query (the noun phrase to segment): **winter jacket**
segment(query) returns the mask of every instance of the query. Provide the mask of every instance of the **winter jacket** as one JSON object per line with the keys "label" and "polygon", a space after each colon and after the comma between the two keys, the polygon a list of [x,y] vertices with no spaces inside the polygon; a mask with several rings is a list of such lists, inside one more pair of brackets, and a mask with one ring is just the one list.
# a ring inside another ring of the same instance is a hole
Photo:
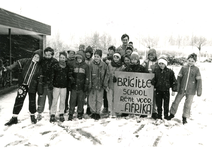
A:
{"label": "winter jacket", "polygon": [[[39,80],[42,76],[42,68],[40,63],[36,63],[35,68],[36,66],[35,71],[31,71],[34,73],[28,73],[27,74],[28,70],[32,69],[32,58],[25,58],[18,60],[14,63],[11,65],[6,67],[7,70],[10,71],[14,71],[19,70],[19,74],[18,79],[19,86],[23,84],[24,80],[24,79],[29,78],[29,79],[31,78],[28,83],[29,91],[27,92],[31,93],[35,93],[38,92],[38,86]],[[43,93],[39,93],[37,94],[41,94]],[[26,77],[27,76],[29,77]]]}
{"label": "winter jacket", "polygon": [[110,89],[114,89],[114,85],[113,78],[115,74],[115,71],[122,71],[123,70],[122,65],[122,64],[120,61],[118,64],[113,61],[109,63],[108,66],[108,70],[109,68],[108,73],[109,71],[108,85]]}
{"label": "winter jacket", "polygon": [[137,72],[140,73],[138,72],[143,73],[148,73],[144,70],[146,69],[141,65],[140,66],[140,61],[136,64],[131,64],[127,66],[124,70],[124,71],[129,72]]}
{"label": "winter jacket", "polygon": [[59,64],[59,63],[54,67],[53,74],[53,86],[57,88],[67,88],[68,86],[69,70],[68,65],[67,67],[67,64],[65,68],[62,68]]}
{"label": "winter jacket", "polygon": [[120,52],[121,56],[124,56],[126,52],[126,48],[129,46],[127,45],[128,46],[120,45],[116,50],[115,52]]}
{"label": "winter jacket", "polygon": [[156,90],[157,91],[169,91],[169,90],[171,87],[173,92],[177,91],[177,83],[173,70],[170,69],[166,67],[162,70],[161,68],[154,69],[156,70],[153,72],[155,75],[151,82],[154,87]]}
{"label": "winter jacket", "polygon": [[53,76],[53,71],[58,64],[58,63],[57,59],[53,58],[49,59],[44,58],[41,62],[41,64],[43,71],[43,78],[44,76],[43,81],[44,85],[45,85],[47,84],[49,89],[53,88],[53,78],[52,74]]}
{"label": "winter jacket", "polygon": [[[159,67],[157,63],[157,59],[156,50],[152,49],[150,49],[147,54],[147,58],[142,64],[143,67],[144,65],[146,72],[150,72],[149,71],[148,69],[152,69],[152,71],[153,73],[155,69]],[[153,61],[149,60],[148,56],[150,55],[148,54],[152,54],[155,58]]]}
{"label": "winter jacket", "polygon": [[201,96],[202,92],[202,81],[200,71],[198,67],[194,66],[189,66],[187,65],[182,67],[178,75],[177,80],[178,85],[177,88],[177,92],[182,93],[180,94],[185,93],[191,95],[195,95],[197,91],[197,95],[200,96]]}
{"label": "winter jacket", "polygon": [[89,89],[92,90],[101,90],[102,88],[106,89],[108,86],[108,80],[109,74],[108,67],[105,62],[100,61],[100,64],[95,64],[97,63],[93,60],[91,64],[90,65],[90,78],[89,82],[90,80]]}
{"label": "winter jacket", "polygon": [[85,59],[85,63],[88,65],[90,65],[93,60],[92,58],[88,59]]}
{"label": "winter jacket", "polygon": [[83,56],[83,61],[80,63],[79,63],[76,61],[73,66],[73,75],[74,81],[71,85],[71,89],[74,90],[78,90],[76,91],[83,90],[85,93],[88,89],[89,83],[89,68],[88,64],[85,63],[85,60]]}

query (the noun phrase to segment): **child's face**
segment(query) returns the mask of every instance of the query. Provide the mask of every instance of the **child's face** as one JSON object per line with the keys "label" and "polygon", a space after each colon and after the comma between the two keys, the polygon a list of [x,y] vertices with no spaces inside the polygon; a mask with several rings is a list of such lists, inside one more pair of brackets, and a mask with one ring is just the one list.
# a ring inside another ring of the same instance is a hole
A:
{"label": "child's face", "polygon": [[195,64],[195,60],[193,58],[189,58],[187,61],[187,62],[189,66],[193,66]]}
{"label": "child's face", "polygon": [[77,57],[77,59],[76,59],[78,63],[81,63],[82,61],[82,57]]}
{"label": "child's face", "polygon": [[131,59],[131,63],[133,64],[137,64],[138,62],[138,60],[136,59]]}
{"label": "child's face", "polygon": [[91,53],[87,52],[85,54],[86,58],[91,58]]}
{"label": "child's face", "polygon": [[122,39],[123,45],[127,45],[129,40],[128,37],[126,37]]}
{"label": "child's face", "polygon": [[131,64],[130,63],[130,59],[126,57],[125,56],[124,63],[127,65]]}
{"label": "child's face", "polygon": [[163,63],[159,63],[159,67],[162,69],[164,69],[166,65]]}
{"label": "child's face", "polygon": [[117,56],[113,56],[114,63],[115,61],[116,63],[121,59]]}
{"label": "child's face", "polygon": [[98,64],[100,62],[101,58],[98,54],[96,54],[94,55],[94,59]]}
{"label": "child's face", "polygon": [[59,57],[59,61],[66,61],[66,57],[65,56],[61,54]]}
{"label": "child's face", "polygon": [[153,54],[149,54],[148,57],[148,58],[150,61],[154,60],[155,56]]}
{"label": "child's face", "polygon": [[33,62],[39,62],[40,58],[41,57],[37,54],[35,54],[32,59]]}
{"label": "child's face", "polygon": [[108,51],[109,55],[113,55],[114,53],[114,51],[110,49]]}
{"label": "child's face", "polygon": [[132,51],[128,49],[127,48],[126,53],[129,57],[132,53]]}
{"label": "child's face", "polygon": [[80,51],[84,51],[84,46],[81,45],[79,48]]}
{"label": "child's face", "polygon": [[72,51],[70,51],[69,54],[69,58],[74,58],[75,57],[75,53]]}
{"label": "child's face", "polygon": [[45,52],[45,53],[44,57],[48,59],[52,58],[52,52],[49,51]]}

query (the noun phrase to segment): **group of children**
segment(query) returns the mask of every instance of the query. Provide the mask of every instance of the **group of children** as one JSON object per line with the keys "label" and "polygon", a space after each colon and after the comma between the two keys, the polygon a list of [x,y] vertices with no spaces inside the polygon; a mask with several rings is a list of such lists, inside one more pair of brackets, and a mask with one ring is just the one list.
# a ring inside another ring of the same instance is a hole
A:
{"label": "group of children", "polygon": [[[85,99],[87,99],[87,108],[86,113],[92,118],[96,120],[100,119],[101,108],[104,100],[104,107],[103,111],[110,113],[110,117],[116,117],[116,113],[114,111],[114,85],[117,79],[115,75],[115,71],[146,73],[155,73],[154,77],[151,82],[154,86],[153,107],[152,118],[157,119],[162,119],[162,112],[164,112],[164,119],[171,120],[176,113],[179,104],[182,98],[186,96],[183,113],[183,124],[187,122],[186,118],[190,116],[190,111],[193,98],[197,90],[197,95],[201,97],[202,87],[201,76],[198,68],[194,65],[197,60],[196,54],[192,54],[188,56],[188,64],[182,67],[176,80],[174,72],[166,66],[168,65],[167,57],[162,56],[157,59],[156,50],[150,49],[147,54],[147,58],[141,65],[139,55],[129,43],[125,44],[123,42],[129,41],[129,36],[125,34],[121,37],[124,45],[115,49],[115,46],[110,46],[106,57],[102,59],[102,50],[98,49],[94,51],[92,47],[88,46],[86,49],[84,45],[80,45],[78,52],[71,50],[67,52],[63,51],[59,53],[59,61],[53,57],[54,55],[54,50],[48,46],[44,51],[40,50],[35,51],[32,58],[26,58],[16,61],[13,65],[5,67],[5,71],[8,71],[17,69],[21,70],[19,77],[19,87],[13,110],[13,117],[4,125],[10,125],[18,123],[17,117],[23,105],[24,100],[27,94],[29,95],[29,109],[32,123],[35,123],[43,118],[42,114],[44,110],[46,101],[46,97],[48,97],[50,117],[50,122],[55,122],[56,120],[57,105],[60,97],[59,112],[59,119],[62,123],[65,120],[64,115],[68,110],[68,119],[69,121],[73,120],[73,114],[77,105],[77,119],[83,119]],[[169,113],[170,87],[172,90],[173,97],[177,91],[178,93],[172,105]],[[38,93],[37,108],[36,105],[36,93]],[[35,113],[38,112],[37,118],[35,118]],[[129,114],[120,114],[123,116],[127,116]],[[143,114],[141,117],[145,117]]]}

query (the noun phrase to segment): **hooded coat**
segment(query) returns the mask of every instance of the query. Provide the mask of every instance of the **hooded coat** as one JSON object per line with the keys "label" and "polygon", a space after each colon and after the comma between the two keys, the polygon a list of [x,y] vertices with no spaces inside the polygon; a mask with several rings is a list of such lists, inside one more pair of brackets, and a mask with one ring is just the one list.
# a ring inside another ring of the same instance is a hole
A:
{"label": "hooded coat", "polygon": [[77,91],[81,90],[86,91],[88,89],[89,83],[89,67],[85,62],[85,57],[83,52],[80,51],[79,50],[75,56],[76,58],[77,59],[77,57],[82,57],[82,61],[81,63],[77,62],[77,60],[75,60],[75,63],[73,65],[73,75],[72,75],[74,79],[72,83],[71,84],[71,89],[73,90],[77,90]]}
{"label": "hooded coat", "polygon": [[[28,83],[29,93],[34,93],[38,92],[38,86],[39,80],[42,76],[42,70],[41,63],[40,63],[43,56],[43,54],[42,50],[38,50],[33,53],[33,57],[31,58],[25,58],[18,60],[11,65],[6,67],[7,70],[10,71],[19,71],[18,82],[19,86],[23,84],[24,80],[24,79],[29,78],[29,79],[31,78]],[[34,66],[34,71],[31,72],[33,73],[28,73],[31,68],[32,70],[33,64],[32,59],[36,53],[37,54],[40,56],[40,60]],[[42,94],[41,92],[40,94]]]}
{"label": "hooded coat", "polygon": [[[142,67],[143,65],[145,67],[145,71],[148,72],[149,72],[148,69],[151,69],[153,73],[155,69],[159,67],[157,63],[157,57],[156,50],[154,49],[150,49],[147,54],[147,59],[142,63]],[[154,57],[153,61],[149,60],[148,56],[150,55],[148,54],[152,54]]]}

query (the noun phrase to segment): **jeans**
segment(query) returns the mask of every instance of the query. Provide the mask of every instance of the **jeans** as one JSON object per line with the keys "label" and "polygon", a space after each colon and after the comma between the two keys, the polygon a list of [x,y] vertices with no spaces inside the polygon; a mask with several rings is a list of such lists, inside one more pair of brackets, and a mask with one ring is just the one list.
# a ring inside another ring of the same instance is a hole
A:
{"label": "jeans", "polygon": [[72,90],[71,98],[70,103],[70,105],[69,114],[72,115],[74,114],[74,112],[76,104],[77,104],[77,110],[78,114],[83,114],[84,108],[83,110],[85,99],[85,94],[81,89],[80,91]]}
{"label": "jeans", "polygon": [[170,93],[169,91],[156,91],[156,101],[158,112],[158,117],[162,118],[162,113],[163,109],[162,108],[162,104],[165,104],[163,105],[164,111],[164,117],[168,117],[169,109]]}

